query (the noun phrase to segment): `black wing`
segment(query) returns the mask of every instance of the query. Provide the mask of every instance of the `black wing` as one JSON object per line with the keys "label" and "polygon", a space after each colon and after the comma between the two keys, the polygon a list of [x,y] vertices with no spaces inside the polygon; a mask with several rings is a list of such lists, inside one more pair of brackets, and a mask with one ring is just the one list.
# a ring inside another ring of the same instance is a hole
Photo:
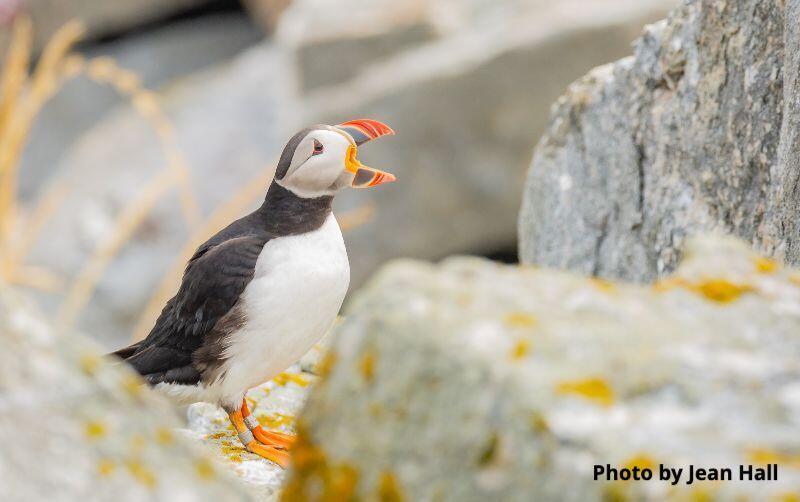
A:
{"label": "black wing", "polygon": [[267,238],[256,235],[247,235],[232,238],[217,244],[212,241],[201,247],[187,265],[179,291],[165,306],[149,335],[143,341],[113,353],[128,362],[152,384],[163,382],[190,384],[197,383],[210,364],[196,364],[195,352],[205,347],[203,358],[206,362],[213,361],[215,355],[221,356],[221,351],[224,346],[218,338],[227,334],[214,329],[220,320],[238,316],[234,308],[240,296],[252,278],[257,260]]}

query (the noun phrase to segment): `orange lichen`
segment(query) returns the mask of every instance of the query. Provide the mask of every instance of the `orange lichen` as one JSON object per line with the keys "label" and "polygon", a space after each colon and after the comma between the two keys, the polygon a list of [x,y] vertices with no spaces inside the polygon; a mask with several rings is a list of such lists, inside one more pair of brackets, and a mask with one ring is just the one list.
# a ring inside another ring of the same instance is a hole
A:
{"label": "orange lichen", "polygon": [[306,378],[299,374],[283,372],[276,376],[272,381],[276,383],[277,385],[284,386],[291,382],[301,387],[305,387],[309,385],[309,382]]}
{"label": "orange lichen", "polygon": [[601,378],[587,378],[587,379],[571,381],[565,381],[558,384],[555,390],[560,394],[569,394],[576,395],[595,402],[604,406],[609,406],[613,404],[615,400],[615,396],[613,390],[605,380]]}
{"label": "orange lichen", "polygon": [[210,480],[214,478],[216,474],[213,464],[207,459],[200,458],[195,463],[195,471],[198,477],[203,480]]}
{"label": "orange lichen", "polygon": [[105,436],[107,432],[106,426],[98,421],[89,421],[84,424],[84,433],[87,438],[94,440],[99,439]]}
{"label": "orange lichen", "polygon": [[227,432],[217,432],[219,433],[210,434],[205,436],[205,439],[214,439],[214,440],[223,438],[224,437],[232,437],[230,436],[232,435]]}
{"label": "orange lichen", "polygon": [[508,326],[514,328],[531,328],[537,325],[538,321],[534,315],[523,312],[509,312],[504,318],[504,323]]}
{"label": "orange lichen", "polygon": [[402,502],[405,498],[395,475],[390,471],[384,471],[380,477],[378,485],[378,500],[381,502]]}
{"label": "orange lichen", "polygon": [[360,359],[359,364],[359,370],[364,380],[368,382],[372,382],[374,378],[376,361],[377,357],[374,352],[370,351],[366,351]]}
{"label": "orange lichen", "polygon": [[324,451],[312,441],[310,433],[302,423],[298,425],[298,433],[296,442],[292,450],[292,458],[293,468],[292,475],[286,484],[280,499],[285,502],[297,502],[311,500],[330,502],[346,501],[355,499],[358,482],[358,471],[352,466],[343,462],[337,463],[330,461]]}
{"label": "orange lichen", "polygon": [[687,281],[681,278],[675,277],[655,282],[652,287],[655,291],[660,292],[664,292],[679,288],[691,289],[691,284]]}
{"label": "orange lichen", "polygon": [[227,457],[230,461],[237,463],[241,463],[243,460],[243,454],[247,453],[247,450],[240,446],[236,446],[229,442],[225,442],[220,449],[221,453]]}
{"label": "orange lichen", "polygon": [[157,479],[154,473],[148,468],[138,459],[129,459],[125,464],[126,467],[131,476],[143,485],[149,488],[154,488],[157,484]]}
{"label": "orange lichen", "polygon": [[761,273],[768,274],[774,273],[778,268],[779,266],[777,262],[771,259],[763,257],[760,257],[755,260],[755,266],[757,271]]}
{"label": "orange lichen", "polygon": [[518,360],[524,358],[529,353],[530,349],[530,343],[524,339],[519,339],[515,344],[511,352],[511,359]]}

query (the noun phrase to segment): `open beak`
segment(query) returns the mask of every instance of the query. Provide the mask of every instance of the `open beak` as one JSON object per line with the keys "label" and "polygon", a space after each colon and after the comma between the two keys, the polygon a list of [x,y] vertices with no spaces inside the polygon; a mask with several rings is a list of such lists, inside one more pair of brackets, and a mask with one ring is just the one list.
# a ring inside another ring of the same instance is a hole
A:
{"label": "open beak", "polygon": [[345,161],[346,169],[355,175],[351,186],[358,188],[372,187],[381,184],[395,181],[396,177],[390,173],[386,172],[363,165],[357,158],[357,151],[359,146],[367,142],[385,135],[393,135],[394,131],[387,125],[377,121],[368,119],[359,119],[340,124],[336,127],[348,134],[355,143],[348,148]]}

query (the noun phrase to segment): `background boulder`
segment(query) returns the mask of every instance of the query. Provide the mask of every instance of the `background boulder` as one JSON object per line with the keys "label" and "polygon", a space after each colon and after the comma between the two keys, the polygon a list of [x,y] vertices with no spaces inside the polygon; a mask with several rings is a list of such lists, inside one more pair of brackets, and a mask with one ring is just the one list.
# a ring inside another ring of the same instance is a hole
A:
{"label": "background boulder", "polygon": [[[677,273],[652,287],[612,283],[559,272],[507,266],[475,258],[451,258],[438,265],[403,260],[387,266],[355,297],[325,365],[326,375],[314,389],[298,424],[300,436],[285,494],[288,501],[327,495],[341,501],[352,496],[385,500],[656,500],[701,497],[708,500],[765,499],[795,494],[800,482],[800,371],[800,273],[754,255],[743,242],[708,237],[691,244]],[[681,483],[674,487],[665,482],[607,483],[593,481],[593,465],[615,466],[732,467],[738,479],[738,465],[779,463],[779,480],[772,482]]]}
{"label": "background boulder", "polygon": [[[520,201],[519,190],[536,136],[545,127],[546,110],[565,85],[593,65],[625,53],[643,24],[664,14],[674,0],[648,0],[632,5],[618,0],[553,2],[536,1],[328,2],[297,0],[284,13],[272,39],[243,53],[232,62],[171,81],[158,95],[175,127],[176,144],[185,152],[202,219],[213,219],[218,208],[235,199],[237,208],[215,224],[193,226],[183,217],[177,197],[166,197],[145,219],[103,277],[81,325],[112,347],[127,340],[148,297],[167,274],[175,289],[184,248],[197,240],[198,227],[208,234],[260,202],[276,160],[288,137],[305,124],[338,122],[360,116],[382,119],[397,129],[399,135],[370,144],[361,154],[364,162],[397,174],[400,181],[396,186],[344,194],[335,205],[340,214],[373,207],[371,219],[346,234],[355,287],[385,260],[403,255],[434,260],[455,252],[484,254],[514,260],[516,252],[516,216]],[[58,180],[85,180],[71,186],[67,203],[50,222],[30,261],[55,269],[69,279],[115,226],[115,217],[167,163],[157,138],[133,110],[118,110],[77,139],[56,169]],[[158,313],[151,309],[143,326]],[[64,250],[57,257],[50,251],[54,247]]]}
{"label": "background boulder", "polygon": [[716,230],[737,234],[764,252],[791,263],[800,263],[800,206],[798,202],[800,163],[797,156],[798,60],[796,54],[800,39],[796,25],[800,4],[794,0],[780,3],[758,0],[731,2],[692,0],[673,12],[668,19],[648,27],[636,44],[635,55],[597,69],[575,83],[554,107],[547,131],[538,145],[528,176],[519,220],[520,260],[524,263],[563,267],[589,274],[645,281],[671,271],[677,264],[684,237],[699,232]]}

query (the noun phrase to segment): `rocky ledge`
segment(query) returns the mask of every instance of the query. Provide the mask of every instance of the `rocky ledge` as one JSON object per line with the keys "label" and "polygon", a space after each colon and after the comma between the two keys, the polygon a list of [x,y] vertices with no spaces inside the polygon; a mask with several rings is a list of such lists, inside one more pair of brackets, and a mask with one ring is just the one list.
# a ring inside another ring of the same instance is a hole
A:
{"label": "rocky ledge", "polygon": [[[548,500],[651,499],[696,497],[721,500],[800,496],[800,296],[800,273],[753,254],[743,242],[714,236],[690,242],[676,274],[651,286],[607,282],[555,271],[501,265],[481,259],[452,257],[439,265],[401,260],[383,269],[357,296],[322,368],[325,375],[313,391],[298,424],[300,435],[283,498],[345,500],[351,497],[387,500]],[[681,483],[673,486],[665,482],[597,482],[592,479],[595,464],[617,467],[725,467],[778,465],[779,480]]]}

